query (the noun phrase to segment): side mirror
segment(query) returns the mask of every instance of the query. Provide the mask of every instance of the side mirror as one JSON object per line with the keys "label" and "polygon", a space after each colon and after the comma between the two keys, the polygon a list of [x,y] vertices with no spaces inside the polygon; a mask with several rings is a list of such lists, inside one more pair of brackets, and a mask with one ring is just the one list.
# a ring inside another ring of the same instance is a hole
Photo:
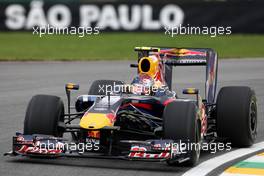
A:
{"label": "side mirror", "polygon": [[192,94],[196,95],[199,94],[199,90],[195,88],[187,88],[182,90],[184,91],[181,93],[186,94]]}
{"label": "side mirror", "polygon": [[183,94],[196,95],[197,105],[198,107],[199,105],[199,96],[200,98],[199,94],[199,90],[195,88],[185,88],[187,89],[183,89]]}
{"label": "side mirror", "polygon": [[138,64],[130,64],[130,67],[133,68],[138,68]]}
{"label": "side mirror", "polygon": [[79,85],[77,84],[72,83],[68,83],[65,85],[65,89],[68,90],[78,90],[79,89]]}
{"label": "side mirror", "polygon": [[70,106],[71,96],[70,97],[71,93],[71,90],[78,90],[79,89],[79,85],[77,84],[72,83],[68,83],[65,85],[65,89],[67,98],[68,109],[67,107],[68,111],[68,117],[70,121],[70,112],[71,114],[70,110]]}

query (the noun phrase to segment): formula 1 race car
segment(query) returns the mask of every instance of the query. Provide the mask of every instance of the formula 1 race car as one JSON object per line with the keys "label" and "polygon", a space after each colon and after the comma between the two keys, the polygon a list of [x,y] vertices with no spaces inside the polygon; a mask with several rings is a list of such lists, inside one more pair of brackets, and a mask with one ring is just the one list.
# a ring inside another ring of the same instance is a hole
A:
{"label": "formula 1 race car", "polygon": [[[75,107],[71,105],[71,91],[79,89],[79,85],[71,83],[66,84],[65,88],[67,97],[67,113],[65,113],[63,101],[58,96],[44,95],[35,95],[28,104],[24,124],[24,133],[17,133],[13,138],[13,150],[5,154],[14,156],[18,155],[40,157],[71,157],[116,158],[132,160],[159,161],[165,161],[170,165],[176,165],[180,163],[191,166],[196,164],[199,158],[202,144],[223,141],[237,147],[248,147],[254,143],[257,133],[257,108],[255,92],[249,87],[236,86],[224,87],[220,90],[215,101],[218,62],[217,55],[212,49],[194,48],[142,47],[134,48],[138,53],[138,62],[130,66],[137,68],[137,74],[133,81],[129,84],[116,80],[97,80],[93,82],[87,95],[80,95],[75,102]],[[173,66],[205,66],[206,77],[205,88],[205,95],[202,99],[197,88],[185,88],[182,93],[194,99],[180,98],[177,93],[172,90],[172,70]],[[75,111],[71,112],[74,107]]]}

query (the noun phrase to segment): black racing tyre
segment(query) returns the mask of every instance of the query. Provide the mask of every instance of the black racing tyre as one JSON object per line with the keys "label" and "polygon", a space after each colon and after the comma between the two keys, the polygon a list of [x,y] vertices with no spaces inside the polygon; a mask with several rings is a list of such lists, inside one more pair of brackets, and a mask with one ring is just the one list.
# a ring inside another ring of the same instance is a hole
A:
{"label": "black racing tyre", "polygon": [[24,134],[38,134],[51,135],[55,136],[60,137],[63,135],[63,128],[59,127],[58,124],[60,122],[64,122],[64,105],[62,101],[59,97],[55,96],[47,95],[37,95],[33,96],[28,105],[24,122]]}
{"label": "black racing tyre", "polygon": [[[115,85],[124,85],[124,82],[116,80],[97,80],[93,82],[89,90],[88,94],[91,95],[106,95],[107,93],[107,91],[114,90]],[[118,91],[118,89],[116,86],[116,90]]]}
{"label": "black racing tyre", "polygon": [[224,138],[234,146],[237,147],[246,147],[251,146],[254,142],[256,138],[257,134],[257,108],[255,92],[251,88],[247,87],[233,86],[235,87],[223,87],[220,91],[217,98],[217,105],[216,109],[217,119],[217,133],[220,138]]}
{"label": "black racing tyre", "polygon": [[[186,151],[191,154],[189,155],[190,159],[183,163],[182,164],[186,166],[194,166],[197,162],[199,158],[200,154],[200,147],[199,145],[201,141],[200,135],[201,135],[198,121],[197,116],[197,107],[195,103],[193,102],[188,101],[180,102],[175,101],[167,105],[164,110],[163,117],[163,119],[164,139],[181,140],[183,144],[184,143],[189,146],[195,143],[194,147],[190,147],[188,148],[192,151]],[[168,161],[167,164],[172,165],[176,165],[179,163],[171,161]]]}

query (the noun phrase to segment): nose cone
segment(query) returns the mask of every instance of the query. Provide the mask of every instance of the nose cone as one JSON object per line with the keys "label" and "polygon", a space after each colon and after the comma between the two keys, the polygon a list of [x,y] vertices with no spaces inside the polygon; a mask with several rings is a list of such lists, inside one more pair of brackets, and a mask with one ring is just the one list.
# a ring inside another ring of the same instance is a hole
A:
{"label": "nose cone", "polygon": [[86,113],[82,118],[80,122],[80,127],[86,129],[100,129],[106,126],[112,126],[111,120],[105,115],[107,114],[93,113]]}

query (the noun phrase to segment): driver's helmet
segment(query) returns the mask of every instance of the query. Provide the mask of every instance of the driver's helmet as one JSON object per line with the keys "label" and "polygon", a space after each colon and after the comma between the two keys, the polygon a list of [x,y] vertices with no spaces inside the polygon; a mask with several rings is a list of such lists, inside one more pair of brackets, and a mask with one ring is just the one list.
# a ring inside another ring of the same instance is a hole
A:
{"label": "driver's helmet", "polygon": [[150,76],[146,74],[139,74],[138,76],[134,78],[131,84],[132,85],[131,89],[132,88],[131,92],[134,94],[141,95],[151,95],[153,91],[153,87],[155,82],[154,83],[154,79]]}

